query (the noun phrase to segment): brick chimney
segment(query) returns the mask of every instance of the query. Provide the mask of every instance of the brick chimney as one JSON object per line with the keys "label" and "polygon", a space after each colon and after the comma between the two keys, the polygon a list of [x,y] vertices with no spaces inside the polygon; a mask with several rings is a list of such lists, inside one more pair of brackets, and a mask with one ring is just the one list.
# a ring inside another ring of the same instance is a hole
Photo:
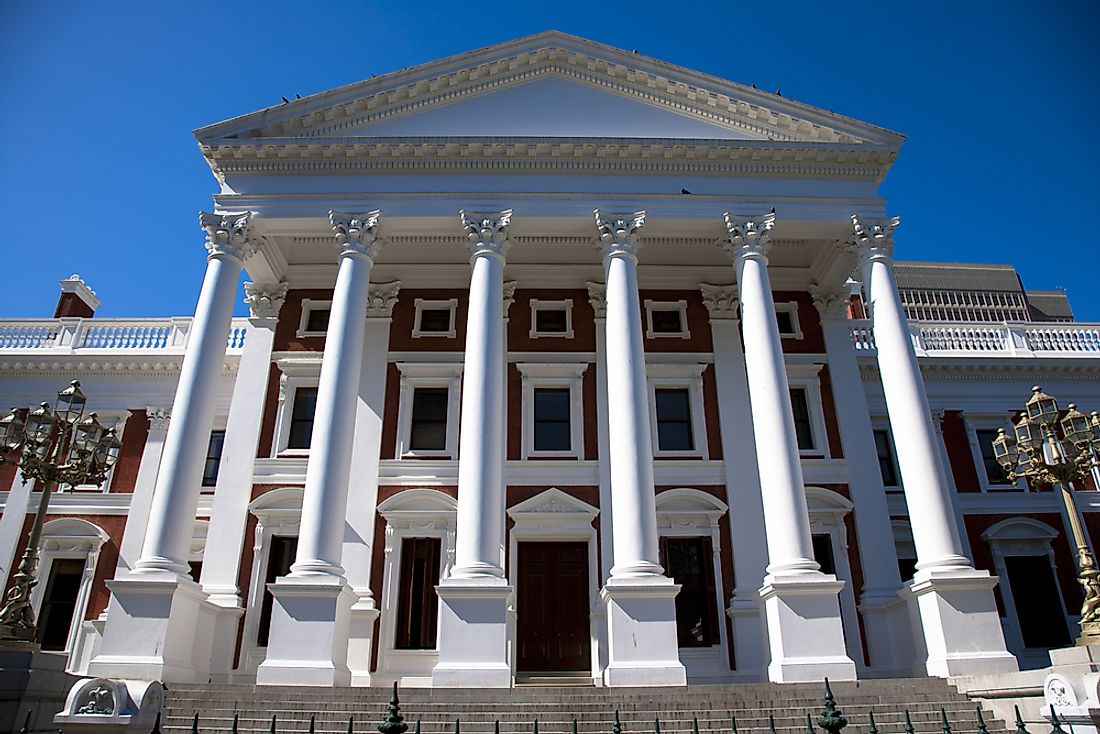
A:
{"label": "brick chimney", "polygon": [[81,278],[78,274],[73,274],[69,278],[59,281],[61,292],[53,318],[72,317],[92,318],[96,310],[101,304],[95,293]]}

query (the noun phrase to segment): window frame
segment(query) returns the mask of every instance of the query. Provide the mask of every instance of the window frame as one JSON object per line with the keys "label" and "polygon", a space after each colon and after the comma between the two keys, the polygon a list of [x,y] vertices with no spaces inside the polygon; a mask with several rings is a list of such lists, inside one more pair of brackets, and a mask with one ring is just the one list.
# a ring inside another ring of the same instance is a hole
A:
{"label": "window frame", "polygon": [[309,449],[289,449],[290,426],[293,413],[294,396],[300,387],[318,388],[321,366],[322,353],[311,353],[307,355],[282,356],[274,361],[281,373],[279,386],[278,405],[276,416],[276,428],[271,453],[273,457],[305,457],[309,455]]}
{"label": "window frame", "polygon": [[[647,364],[647,384],[653,452],[655,458],[709,458],[709,446],[707,441],[706,418],[703,393],[703,373],[710,363],[692,363],[688,364]],[[688,393],[693,450],[661,450],[659,442],[656,403],[656,389],[686,389]]]}
{"label": "window frame", "polygon": [[328,331],[312,331],[308,329],[309,316],[312,311],[319,310],[329,310],[331,316],[332,300],[307,299],[302,300],[300,319],[298,328],[296,332],[296,337],[300,338],[307,337],[325,337]]}
{"label": "window frame", "polygon": [[[457,459],[462,368],[460,363],[420,363],[398,362],[396,366],[400,373],[397,443],[394,458],[399,459],[434,458]],[[446,437],[446,448],[439,450],[411,449],[411,439],[413,403],[414,390],[418,388],[444,388],[448,389]]]}
{"label": "window frame", "polygon": [[987,474],[984,459],[981,453],[981,443],[977,435],[978,431],[995,431],[999,428],[1005,428],[1009,423],[1009,414],[983,414],[963,412],[962,416],[971,453],[979,483],[979,487],[982,492],[1009,492],[1018,491],[1025,492],[1029,490],[1026,480],[1021,478],[1013,482],[993,482]]}
{"label": "window frame", "polygon": [[[574,331],[572,314],[573,308],[573,299],[553,300],[544,300],[532,298],[530,302],[530,327],[528,335],[530,339],[547,338],[553,338],[574,339]],[[565,332],[547,332],[539,331],[537,327],[537,316],[539,311],[551,311],[554,310],[564,310],[565,314],[566,328]]]}
{"label": "window frame", "polygon": [[[885,432],[891,451],[891,460],[897,484],[887,485],[884,478],[882,480],[884,490],[888,492],[895,492],[903,490],[903,482],[898,461],[896,446],[887,418],[878,419],[872,418],[872,439],[874,443],[874,433]],[[875,445],[877,458],[877,442]]]}
{"label": "window frame", "polygon": [[[645,299],[644,304],[646,315],[646,339],[678,338],[686,340],[691,338],[687,315],[687,301],[682,299],[675,301],[661,301],[650,299]],[[681,328],[680,332],[655,332],[653,324],[653,315],[654,311],[679,311]]]}
{"label": "window frame", "polygon": [[[456,338],[456,315],[458,302],[458,298],[444,299],[431,299],[415,298],[414,303],[414,317],[411,338]],[[442,310],[449,309],[450,314],[448,331],[422,331],[421,326],[422,312],[426,310]]]}
{"label": "window frame", "polygon": [[[207,450],[201,482],[202,491],[211,492],[215,490],[220,472],[220,468],[224,459],[226,432],[225,426],[214,425],[210,432],[210,438],[208,442]],[[214,435],[220,433],[222,438],[221,445],[217,458],[217,471],[215,471],[212,482],[208,484],[206,481],[206,469],[207,463],[211,461],[210,449]]]}
{"label": "window frame", "polygon": [[813,447],[808,449],[799,448],[799,455],[803,458],[832,459],[825,420],[820,384],[820,374],[823,364],[788,364],[786,369],[789,389],[805,389]]}
{"label": "window frame", "polygon": [[[522,413],[522,459],[553,458],[570,458],[582,460],[584,456],[583,376],[590,363],[537,363],[517,362],[516,366],[521,375]],[[569,389],[570,425],[570,449],[553,451],[535,451],[534,444],[535,423],[534,418],[534,391],[539,388],[560,389]]]}
{"label": "window frame", "polygon": [[804,337],[799,318],[797,301],[775,302],[775,310],[777,314],[781,312],[789,314],[793,331],[789,332],[778,331],[781,339],[789,339],[802,340]]}

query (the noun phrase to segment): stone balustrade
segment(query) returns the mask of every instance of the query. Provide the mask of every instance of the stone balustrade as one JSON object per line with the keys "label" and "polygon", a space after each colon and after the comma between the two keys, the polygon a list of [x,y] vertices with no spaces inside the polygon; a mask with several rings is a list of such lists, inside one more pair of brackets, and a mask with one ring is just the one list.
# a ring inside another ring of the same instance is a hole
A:
{"label": "stone balustrade", "polygon": [[[1013,357],[1050,357],[1063,358],[1100,357],[1100,324],[1084,323],[1020,323],[1016,324],[916,322],[910,322],[910,334],[917,356],[980,356]],[[868,320],[853,320],[848,323],[854,350],[861,354],[874,354],[875,346]]]}
{"label": "stone balustrade", "polygon": [[[102,319],[62,318],[54,319],[0,320],[0,353],[31,352],[48,352],[52,354],[90,354],[110,352],[183,354],[190,336],[192,318],[136,319]],[[234,319],[227,336],[227,352],[238,352],[243,348],[248,326],[247,319]]]}

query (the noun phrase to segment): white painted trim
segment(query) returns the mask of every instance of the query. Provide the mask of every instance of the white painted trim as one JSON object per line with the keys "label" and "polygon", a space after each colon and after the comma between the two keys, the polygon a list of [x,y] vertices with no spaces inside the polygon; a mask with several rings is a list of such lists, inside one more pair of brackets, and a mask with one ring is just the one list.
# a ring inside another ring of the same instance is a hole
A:
{"label": "white painted trim", "polygon": [[[528,338],[535,339],[542,337],[574,339],[574,333],[572,316],[573,304],[573,299],[553,300],[541,300],[532,298],[530,302],[531,322]],[[537,330],[537,313],[542,310],[565,310],[566,332],[541,332]]]}
{"label": "white painted trim", "polygon": [[[456,314],[458,301],[456,298],[440,300],[435,300],[416,298],[414,302],[415,311],[414,316],[414,326],[411,334],[412,338],[432,337],[439,338],[456,338]],[[447,332],[428,332],[420,329],[422,310],[428,310],[443,309],[449,309],[450,313],[449,326]]]}
{"label": "white painted trim", "polygon": [[281,372],[277,399],[278,405],[276,415],[275,428],[271,450],[271,456],[308,456],[309,449],[288,449],[290,426],[293,413],[293,405],[297,389],[301,387],[318,387],[321,367],[321,353],[309,353],[294,356],[281,356],[274,362]]}
{"label": "white painted trim", "polygon": [[[416,457],[457,458],[459,427],[459,414],[463,366],[459,363],[420,363],[398,362],[396,366],[400,372],[397,444],[394,458]],[[412,450],[410,446],[414,392],[416,388],[448,388],[448,406],[446,436],[446,447],[442,450]]]}
{"label": "white painted trim", "polygon": [[[702,375],[708,365],[704,362],[690,364],[647,364],[646,367],[652,441],[655,457],[698,457],[709,460],[709,449],[707,438],[704,407]],[[694,449],[687,451],[662,450],[660,446],[657,425],[656,402],[656,389],[686,389],[688,394],[693,443]]]}
{"label": "white painted trim", "polygon": [[53,564],[57,560],[69,559],[82,560],[84,567],[67,638],[63,651],[70,656],[67,664],[67,668],[78,662],[74,653],[79,652],[76,643],[86,613],[101,548],[109,538],[109,534],[99,526],[85,520],[76,518],[60,518],[44,523],[40,540],[37,577],[39,581],[31,591],[31,603],[36,620],[40,620],[45,594]]}
{"label": "white painted trim", "polygon": [[[669,301],[656,301],[648,298],[643,301],[646,313],[647,339],[678,338],[686,340],[690,338],[690,331],[687,318],[687,300]],[[679,311],[681,330],[677,332],[656,332],[653,326],[652,315],[654,311]]]}
{"label": "white painted trim", "polygon": [[786,368],[789,388],[801,388],[805,390],[810,419],[813,444],[812,449],[799,449],[800,457],[820,457],[831,460],[831,454],[824,416],[820,382],[820,374],[823,364],[787,364]]}
{"label": "white painted trim", "polygon": [[790,314],[792,330],[791,332],[779,332],[781,338],[788,339],[803,340],[804,334],[801,328],[798,312],[798,301],[789,301],[787,302],[775,302],[775,309],[777,313],[781,312]]}
{"label": "white painted trim", "polygon": [[305,337],[325,337],[328,331],[311,331],[307,329],[310,313],[315,310],[329,310],[331,315],[332,300],[328,300],[302,299],[300,319],[298,328],[296,332],[296,337],[300,338]]}
{"label": "white painted trim", "polygon": [[[522,459],[556,457],[565,457],[583,460],[584,452],[583,376],[589,365],[585,363],[562,364],[554,363],[528,363],[520,362],[515,364],[521,374],[522,396]],[[537,451],[534,447],[534,393],[537,388],[568,388],[570,395],[570,449],[563,451]]]}
{"label": "white painted trim", "polygon": [[962,415],[971,454],[979,481],[981,492],[997,492],[1028,491],[1026,480],[1020,479],[1013,483],[995,483],[991,481],[985,469],[985,463],[982,457],[980,443],[977,434],[978,430],[990,430],[995,431],[999,428],[1008,428],[1009,418],[1004,414],[979,414],[963,411]]}

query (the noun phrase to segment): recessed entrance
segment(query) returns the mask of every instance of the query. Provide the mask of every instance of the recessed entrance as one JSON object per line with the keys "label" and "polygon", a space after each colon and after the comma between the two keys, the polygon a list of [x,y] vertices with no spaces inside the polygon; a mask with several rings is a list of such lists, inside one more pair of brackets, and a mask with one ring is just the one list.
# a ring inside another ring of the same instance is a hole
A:
{"label": "recessed entrance", "polygon": [[530,672],[587,671],[591,669],[589,606],[588,548],[585,542],[519,542],[517,546],[518,559],[517,603],[518,671]]}

